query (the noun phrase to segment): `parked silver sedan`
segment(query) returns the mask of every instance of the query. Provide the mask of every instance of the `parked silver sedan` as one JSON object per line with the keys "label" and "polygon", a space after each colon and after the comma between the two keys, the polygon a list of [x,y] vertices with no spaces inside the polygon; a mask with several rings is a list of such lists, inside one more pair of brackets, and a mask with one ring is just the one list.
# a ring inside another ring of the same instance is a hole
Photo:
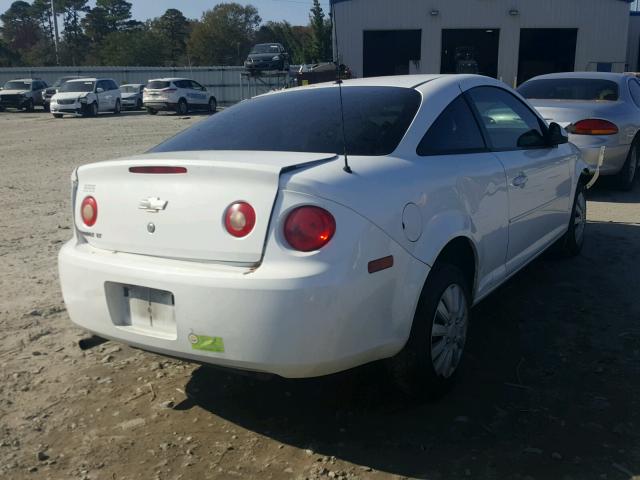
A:
{"label": "parked silver sedan", "polygon": [[594,171],[597,167],[601,153],[601,147],[606,147],[603,164],[600,169],[600,175],[614,176],[618,187],[625,190],[632,189],[639,165],[640,145],[640,81],[633,76],[624,74],[591,72],[576,72],[545,75],[536,77],[522,84],[517,90],[548,120],[559,124],[569,132],[570,141],[581,149],[585,161]]}
{"label": "parked silver sedan", "polygon": [[121,93],[122,97],[122,109],[130,109],[143,110],[143,92],[145,85],[143,84],[126,84],[120,86]]}

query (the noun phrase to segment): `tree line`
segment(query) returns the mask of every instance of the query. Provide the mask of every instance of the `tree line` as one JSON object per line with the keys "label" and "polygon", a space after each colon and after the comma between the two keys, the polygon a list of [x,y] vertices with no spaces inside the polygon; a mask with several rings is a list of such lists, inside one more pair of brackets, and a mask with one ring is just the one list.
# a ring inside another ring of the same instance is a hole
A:
{"label": "tree line", "polygon": [[283,44],[296,64],[332,61],[331,19],[323,10],[318,0],[310,0],[309,24],[297,27],[285,21],[263,23],[257,9],[251,5],[244,6],[237,3],[221,3],[204,12],[200,19],[187,19],[179,9],[168,9],[162,16],[142,22],[132,18],[131,3],[125,0],[96,0],[94,7],[90,7],[87,0],[53,0],[53,7],[60,32],[57,37],[51,0],[14,1],[0,17],[0,67],[27,66],[152,66],[241,65],[253,44],[275,42]]}

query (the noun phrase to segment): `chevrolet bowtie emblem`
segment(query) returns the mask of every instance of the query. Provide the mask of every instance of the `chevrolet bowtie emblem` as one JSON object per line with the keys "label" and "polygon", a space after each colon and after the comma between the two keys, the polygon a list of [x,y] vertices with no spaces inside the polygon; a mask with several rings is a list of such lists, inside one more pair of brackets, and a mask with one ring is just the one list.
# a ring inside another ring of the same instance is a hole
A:
{"label": "chevrolet bowtie emblem", "polygon": [[165,210],[168,204],[168,201],[164,201],[157,197],[151,197],[141,200],[139,205],[139,209],[146,210],[144,211],[155,213]]}

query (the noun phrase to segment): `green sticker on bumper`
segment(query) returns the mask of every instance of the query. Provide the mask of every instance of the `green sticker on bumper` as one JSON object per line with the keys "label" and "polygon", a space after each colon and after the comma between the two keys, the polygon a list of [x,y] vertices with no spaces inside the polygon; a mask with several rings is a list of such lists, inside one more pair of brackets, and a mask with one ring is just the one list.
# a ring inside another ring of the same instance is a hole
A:
{"label": "green sticker on bumper", "polygon": [[190,333],[189,338],[193,350],[208,351],[208,352],[221,353],[225,353],[224,342],[221,337],[211,337],[199,335],[191,334]]}

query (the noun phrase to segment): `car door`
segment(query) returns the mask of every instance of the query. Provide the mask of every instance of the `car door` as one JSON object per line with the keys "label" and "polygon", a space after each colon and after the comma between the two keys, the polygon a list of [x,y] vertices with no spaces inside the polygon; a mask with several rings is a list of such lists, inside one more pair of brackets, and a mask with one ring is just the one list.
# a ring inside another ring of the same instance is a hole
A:
{"label": "car door", "polygon": [[121,92],[118,84],[113,80],[108,80],[112,97],[111,101],[114,109],[118,101],[121,101]]}
{"label": "car door", "polygon": [[196,81],[190,80],[189,83],[190,93],[192,96],[193,100],[190,100],[190,104],[191,103],[199,105],[203,105],[207,104],[208,100],[207,96],[206,89]]}
{"label": "car door", "polygon": [[492,151],[504,166],[507,180],[509,204],[509,241],[506,262],[508,274],[517,271],[566,231],[570,212],[572,187],[571,162],[574,155],[569,144],[551,147],[547,143],[547,126],[523,101],[505,89],[492,86],[484,86],[471,89],[467,92]]}
{"label": "car door", "polygon": [[33,84],[33,90],[34,90],[33,94],[34,104],[37,105],[42,105],[43,103],[43,91],[46,86],[43,81],[35,81]]}
{"label": "car door", "polygon": [[[438,235],[443,226],[457,224],[466,225],[473,238],[478,256],[476,282],[476,295],[479,299],[506,278],[505,258],[508,246],[508,195],[503,164],[490,152],[483,134],[466,98],[458,90],[459,96],[448,105],[430,127],[415,151],[421,159],[419,166],[424,169],[425,182],[434,182],[439,185],[451,185],[450,191],[439,186],[438,194],[418,204],[424,219],[430,219],[422,236],[425,242],[432,242]],[[403,219],[405,233],[412,227]],[[427,192],[433,188],[424,188]]]}
{"label": "car door", "polygon": [[107,82],[103,80],[99,80],[96,85],[96,94],[98,102],[98,107],[101,112],[107,111],[111,109],[110,98]]}

